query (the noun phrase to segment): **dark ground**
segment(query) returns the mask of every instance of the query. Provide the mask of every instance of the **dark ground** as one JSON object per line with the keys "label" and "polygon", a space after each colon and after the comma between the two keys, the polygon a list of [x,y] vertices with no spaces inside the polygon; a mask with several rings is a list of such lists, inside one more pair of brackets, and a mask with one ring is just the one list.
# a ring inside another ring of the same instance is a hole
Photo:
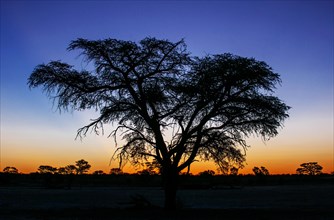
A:
{"label": "dark ground", "polygon": [[0,185],[0,219],[57,219],[62,220],[87,219],[113,219],[120,220],[137,219],[141,220],[172,219],[188,220],[201,219],[244,219],[248,220],[257,219],[275,219],[279,220],[294,219],[334,219],[334,186],[332,177],[326,177],[327,180],[302,182],[301,181],[285,182],[278,184],[271,182],[263,184],[255,184],[251,181],[246,185],[240,185],[232,187],[227,185],[209,185],[206,178],[204,182],[193,178],[192,185],[188,183],[187,187],[183,186],[178,193],[178,203],[180,208],[174,212],[167,212],[162,209],[163,201],[163,192],[159,186],[141,187],[136,187],[131,184],[124,186],[101,186],[93,186],[89,184],[76,184],[70,190],[65,187],[55,188],[46,187],[39,184],[21,184],[17,181],[11,184]]}

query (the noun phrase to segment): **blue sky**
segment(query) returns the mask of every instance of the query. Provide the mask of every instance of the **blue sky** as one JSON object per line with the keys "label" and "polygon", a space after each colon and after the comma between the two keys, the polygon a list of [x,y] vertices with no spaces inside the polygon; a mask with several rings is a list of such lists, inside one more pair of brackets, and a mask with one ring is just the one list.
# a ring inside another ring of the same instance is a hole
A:
{"label": "blue sky", "polygon": [[125,40],[138,41],[148,36],[177,41],[184,38],[191,53],[197,56],[229,52],[241,56],[252,57],[267,62],[282,78],[282,86],[278,88],[276,95],[292,107],[289,118],[278,137],[265,143],[251,139],[252,147],[248,152],[246,170],[256,166],[264,165],[274,172],[281,172],[280,167],[292,167],[285,172],[293,172],[301,162],[318,161],[329,172],[334,170],[333,129],[333,97],[334,5],[333,1],[189,1],[13,1],[1,0],[1,167],[14,166],[25,172],[44,163],[56,166],[66,165],[82,158],[92,162],[93,168],[107,170],[112,151],[113,142],[105,137],[96,137],[92,134],[82,141],[74,140],[77,129],[85,125],[95,113],[89,112],[58,113],[52,106],[52,102],[38,89],[30,90],[27,86],[27,79],[36,65],[54,60],[61,60],[74,65],[79,69],[87,67],[75,51],[68,52],[66,49],[70,41],[79,37],[91,39],[115,38]]}

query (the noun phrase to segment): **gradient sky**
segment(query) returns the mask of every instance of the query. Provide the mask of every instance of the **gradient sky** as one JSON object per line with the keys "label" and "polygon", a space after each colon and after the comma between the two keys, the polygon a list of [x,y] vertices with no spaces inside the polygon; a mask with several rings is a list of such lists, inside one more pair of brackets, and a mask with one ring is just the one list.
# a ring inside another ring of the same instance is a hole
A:
{"label": "gradient sky", "polygon": [[[40,89],[28,90],[27,79],[36,65],[54,60],[61,60],[74,65],[79,69],[86,67],[75,51],[67,52],[66,49],[70,41],[79,37],[90,39],[115,38],[125,40],[138,41],[148,36],[176,41],[184,38],[191,53],[197,56],[227,52],[242,56],[251,57],[267,62],[282,78],[282,84],[275,94],[292,107],[289,118],[277,137],[265,142],[256,137],[248,140],[252,147],[247,152],[247,164],[241,173],[249,173],[254,166],[265,166],[272,173],[294,173],[302,162],[316,161],[324,167],[324,172],[328,173],[334,171],[333,122],[333,73],[334,5],[333,1],[278,1],[103,1],[31,1],[1,0],[1,167],[14,166],[24,173],[36,171],[39,165],[65,166],[83,158],[92,165],[91,171],[102,169],[106,172],[117,165],[116,161],[108,165],[114,149],[114,141],[104,136],[89,135],[81,141],[75,139],[77,129],[87,124],[95,113],[89,112],[58,113]],[[197,163],[193,165],[192,173],[207,169],[216,169],[209,164]]]}

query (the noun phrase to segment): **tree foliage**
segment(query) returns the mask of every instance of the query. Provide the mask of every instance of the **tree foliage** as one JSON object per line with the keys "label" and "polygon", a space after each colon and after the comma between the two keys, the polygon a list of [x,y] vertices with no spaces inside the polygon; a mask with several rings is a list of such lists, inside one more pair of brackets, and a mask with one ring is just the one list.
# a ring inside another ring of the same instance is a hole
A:
{"label": "tree foliage", "polygon": [[76,174],[77,172],[77,167],[74,165],[67,165],[65,168],[66,174]]}
{"label": "tree foliage", "polygon": [[59,174],[63,175],[74,174],[82,174],[86,173],[90,169],[91,165],[86,161],[83,159],[76,161],[76,165],[68,165],[64,167],[60,167],[58,168],[47,165],[40,165],[38,169],[38,173],[43,174]]}
{"label": "tree foliage", "polygon": [[156,171],[149,169],[144,169],[137,172],[138,175],[142,175],[144,176],[147,175],[145,176],[151,175],[155,175],[158,173]]}
{"label": "tree foliage", "polygon": [[47,165],[40,165],[38,169],[38,172],[41,174],[55,174],[57,172],[57,168]]}
{"label": "tree foliage", "polygon": [[77,174],[81,175],[87,172],[88,172],[88,171],[91,167],[91,166],[88,162],[83,159],[79,160],[75,162],[76,164],[76,170]]}
{"label": "tree foliage", "polygon": [[230,175],[236,176],[237,174],[238,176],[239,168],[233,167],[232,167],[230,170]]}
{"label": "tree foliage", "polygon": [[269,172],[269,170],[263,166],[262,165],[259,169],[259,167],[255,167],[252,169],[253,171],[256,176],[266,176],[270,175]]}
{"label": "tree foliage", "polygon": [[111,168],[109,174],[114,175],[122,175],[123,173],[122,169],[118,168]]}
{"label": "tree foliage", "polygon": [[18,169],[14,167],[13,167],[8,166],[4,168],[3,171],[5,173],[18,174]]}
{"label": "tree foliage", "polygon": [[64,175],[69,174],[66,169],[65,167],[59,167],[57,170],[57,174],[59,174]]}
{"label": "tree foliage", "polygon": [[[177,175],[195,161],[202,160],[212,160],[224,171],[233,160],[233,166],[242,167],[245,160],[244,150],[248,147],[245,139],[251,135],[258,135],[266,139],[276,136],[287,115],[289,107],[273,95],[276,85],[280,83],[280,77],[264,62],[229,54],[212,55],[202,58],[190,56],[184,40],[174,43],[169,41],[152,38],[145,38],[138,43],[113,39],[97,40],[88,40],[80,38],[71,42],[68,50],[80,50],[85,60],[94,64],[93,70],[77,70],[71,65],[58,61],[38,65],[29,77],[28,84],[32,88],[41,86],[48,97],[52,98],[58,109],[78,111],[92,108],[99,112],[99,117],[78,130],[77,136],[84,137],[90,129],[98,134],[104,131],[104,125],[114,123],[117,127],[109,134],[116,139],[120,136],[127,142],[122,146],[117,146],[116,156],[120,162],[131,161],[134,165],[153,158],[161,165],[161,172],[165,180],[166,197],[176,192]],[[175,196],[171,196],[169,205],[175,205]]]}
{"label": "tree foliage", "polygon": [[205,177],[210,176],[214,176],[215,174],[216,173],[212,170],[204,170],[206,171],[199,172],[198,175],[201,176],[207,176]]}
{"label": "tree foliage", "polygon": [[317,175],[322,174],[322,171],[323,167],[316,162],[309,162],[307,163],[302,163],[300,168],[297,168],[296,173],[302,175]]}

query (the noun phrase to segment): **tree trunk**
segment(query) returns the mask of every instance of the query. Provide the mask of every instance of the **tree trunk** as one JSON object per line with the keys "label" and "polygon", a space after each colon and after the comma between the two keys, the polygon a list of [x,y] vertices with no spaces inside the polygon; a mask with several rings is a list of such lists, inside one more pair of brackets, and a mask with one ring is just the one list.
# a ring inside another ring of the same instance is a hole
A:
{"label": "tree trunk", "polygon": [[164,206],[166,210],[174,210],[177,208],[176,199],[177,190],[178,184],[178,173],[176,170],[172,169],[171,169],[164,172],[163,173],[164,190],[165,194],[165,202]]}

